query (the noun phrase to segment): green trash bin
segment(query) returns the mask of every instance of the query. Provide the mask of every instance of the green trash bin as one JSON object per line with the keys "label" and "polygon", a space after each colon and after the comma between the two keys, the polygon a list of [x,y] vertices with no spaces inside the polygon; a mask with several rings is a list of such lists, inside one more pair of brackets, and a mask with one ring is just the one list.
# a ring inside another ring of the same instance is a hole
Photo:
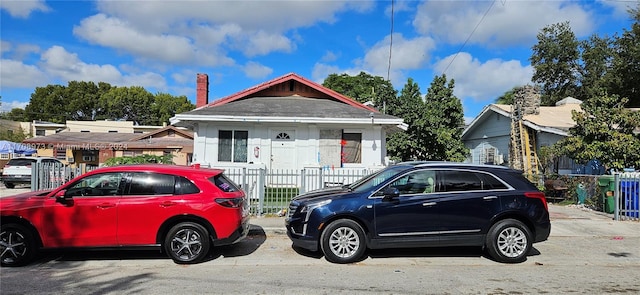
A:
{"label": "green trash bin", "polygon": [[615,203],[614,199],[615,185],[615,179],[613,175],[603,175],[598,178],[598,185],[601,189],[604,206],[604,213],[614,213]]}
{"label": "green trash bin", "polygon": [[577,185],[576,192],[578,199],[578,204],[584,204],[586,199],[587,192],[585,187],[584,184],[581,183]]}

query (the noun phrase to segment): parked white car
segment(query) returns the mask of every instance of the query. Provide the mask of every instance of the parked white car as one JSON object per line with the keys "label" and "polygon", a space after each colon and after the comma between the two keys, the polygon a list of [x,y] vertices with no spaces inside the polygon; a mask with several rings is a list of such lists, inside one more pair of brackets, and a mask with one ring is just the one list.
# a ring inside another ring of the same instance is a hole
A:
{"label": "parked white car", "polygon": [[7,189],[14,188],[16,184],[31,184],[32,165],[43,164],[58,164],[62,165],[62,162],[52,157],[17,157],[9,160],[9,162],[4,166],[1,179]]}

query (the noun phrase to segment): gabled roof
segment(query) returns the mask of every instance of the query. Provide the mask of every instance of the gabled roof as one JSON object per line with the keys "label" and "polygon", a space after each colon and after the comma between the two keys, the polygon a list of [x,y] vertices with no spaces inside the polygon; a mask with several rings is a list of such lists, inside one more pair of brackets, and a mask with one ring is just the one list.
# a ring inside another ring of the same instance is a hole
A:
{"label": "gabled roof", "polygon": [[[572,111],[582,111],[580,105],[581,101],[568,97],[557,103],[556,106],[539,106],[539,114],[529,114],[523,116],[523,124],[535,130],[564,136],[568,136],[568,129],[576,125],[572,117]],[[462,137],[475,128],[479,128],[482,124],[492,113],[496,113],[505,117],[511,119],[511,111],[512,105],[498,104],[491,104],[486,106],[482,111],[467,127],[463,132]]]}
{"label": "gabled roof", "polygon": [[178,128],[170,125],[163,128],[158,129],[153,131],[141,134],[137,137],[132,138],[131,141],[138,140],[146,139],[149,138],[153,138],[157,135],[168,130],[172,130],[186,138],[193,139],[193,133],[189,131]]}
{"label": "gabled roof", "polygon": [[294,73],[290,73],[271,80],[220,99],[206,105],[198,109],[217,106],[249,97],[251,95],[275,85],[285,83],[289,81],[296,81],[330,97],[354,107],[361,108],[373,112],[378,112],[375,108],[365,105],[339,93],[298,75]]}
{"label": "gabled roof", "polygon": [[298,123],[315,124],[319,123],[336,124],[372,124],[407,130],[402,118],[380,113],[374,108],[361,103],[330,89],[302,77],[294,73],[290,73],[280,77],[260,84],[187,112],[177,114],[170,119],[172,125],[182,125],[187,126],[193,122],[231,122],[254,123]]}

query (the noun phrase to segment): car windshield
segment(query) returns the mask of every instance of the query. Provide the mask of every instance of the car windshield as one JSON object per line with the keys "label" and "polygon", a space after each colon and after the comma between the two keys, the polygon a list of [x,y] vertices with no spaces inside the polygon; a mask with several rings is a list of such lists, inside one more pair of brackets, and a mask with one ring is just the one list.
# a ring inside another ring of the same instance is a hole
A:
{"label": "car windshield", "polygon": [[352,184],[345,186],[353,191],[358,192],[364,192],[369,191],[374,188],[385,182],[389,179],[395,176],[400,172],[407,169],[407,166],[392,166],[382,170],[380,170],[362,178]]}
{"label": "car windshield", "polygon": [[34,159],[15,158],[8,161],[7,165],[12,166],[29,166],[37,160]]}

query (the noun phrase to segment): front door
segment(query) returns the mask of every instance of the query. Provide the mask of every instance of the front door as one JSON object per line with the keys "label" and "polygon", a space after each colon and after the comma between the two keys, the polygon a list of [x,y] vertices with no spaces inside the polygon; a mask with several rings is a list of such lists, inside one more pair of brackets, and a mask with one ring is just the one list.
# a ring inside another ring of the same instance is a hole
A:
{"label": "front door", "polygon": [[394,188],[399,189],[400,197],[392,199],[380,199],[375,205],[375,218],[376,234],[379,239],[397,239],[412,240],[418,242],[424,242],[431,241],[435,243],[438,239],[439,215],[438,208],[439,194],[435,192],[433,186],[435,182],[435,175],[434,171],[424,170],[415,171],[403,176],[389,185]]}
{"label": "front door", "polygon": [[271,152],[271,169],[296,169],[295,131],[291,130],[280,130],[272,133]]}
{"label": "front door", "polygon": [[67,200],[63,203],[56,201],[55,197],[48,199],[42,216],[44,225],[43,240],[45,247],[91,247],[116,246],[117,206],[120,196],[120,184],[122,177],[122,173],[103,173],[86,177],[75,182],[68,187],[65,194]]}

